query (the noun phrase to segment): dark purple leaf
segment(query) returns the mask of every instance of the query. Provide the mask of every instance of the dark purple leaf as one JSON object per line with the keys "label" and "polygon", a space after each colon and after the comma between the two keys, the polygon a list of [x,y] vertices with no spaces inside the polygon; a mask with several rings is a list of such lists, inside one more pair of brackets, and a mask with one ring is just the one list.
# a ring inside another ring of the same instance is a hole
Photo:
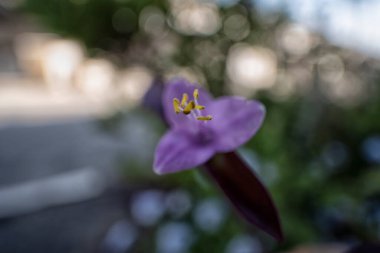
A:
{"label": "dark purple leaf", "polygon": [[205,168],[232,203],[237,210],[248,222],[252,223],[279,241],[283,241],[283,235],[277,210],[273,203],[270,195],[263,184],[259,180],[254,173],[241,159],[235,152],[226,153],[218,155],[205,164]]}

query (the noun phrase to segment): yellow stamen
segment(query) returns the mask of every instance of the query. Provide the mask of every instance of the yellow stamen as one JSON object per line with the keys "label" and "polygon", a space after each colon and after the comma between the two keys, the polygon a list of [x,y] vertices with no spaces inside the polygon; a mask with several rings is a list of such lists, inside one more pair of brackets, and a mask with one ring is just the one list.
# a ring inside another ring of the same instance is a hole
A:
{"label": "yellow stamen", "polygon": [[209,121],[212,120],[212,116],[210,115],[206,115],[208,116],[199,116],[198,115],[197,120],[205,121]]}
{"label": "yellow stamen", "polygon": [[183,113],[187,115],[188,114],[195,108],[195,104],[194,101],[190,101],[183,110]]}
{"label": "yellow stamen", "polygon": [[205,109],[205,106],[201,105],[199,105],[197,100],[199,97],[199,91],[200,90],[196,89],[193,92],[193,96],[194,100],[191,100],[188,102],[189,97],[187,93],[183,93],[181,101],[178,100],[180,99],[174,98],[173,101],[173,107],[176,114],[178,114],[182,112],[183,114],[187,115],[193,112],[193,110],[197,110],[196,112],[192,114],[192,116],[201,121],[208,121],[212,120],[212,116],[211,115],[203,116],[200,112],[200,111]]}
{"label": "yellow stamen", "polygon": [[181,107],[185,107],[188,100],[188,94],[186,93],[184,93],[182,97],[181,103]]}
{"label": "yellow stamen", "polygon": [[193,93],[194,100],[197,100],[199,97],[199,90],[197,89],[195,89]]}
{"label": "yellow stamen", "polygon": [[180,103],[178,99],[176,98],[174,98],[173,101],[173,105],[175,113],[177,113],[177,114],[181,112],[180,107]]}

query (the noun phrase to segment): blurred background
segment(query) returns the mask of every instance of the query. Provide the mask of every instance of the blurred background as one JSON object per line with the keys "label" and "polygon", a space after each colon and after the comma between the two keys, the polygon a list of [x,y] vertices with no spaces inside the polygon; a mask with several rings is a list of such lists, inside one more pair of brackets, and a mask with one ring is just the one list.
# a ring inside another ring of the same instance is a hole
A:
{"label": "blurred background", "polygon": [[[380,2],[375,0],[139,0],[0,0],[0,252],[48,252],[52,253],[101,252],[119,253],[132,252],[182,253],[191,252],[255,253],[268,252],[321,252],[342,253],[350,246],[364,242],[376,242],[380,236],[380,87]],[[159,116],[159,94],[165,82],[174,77],[182,77],[201,84],[216,96],[233,94],[261,100],[267,108],[267,117],[260,132],[239,151],[268,187],[279,209],[286,240],[279,244],[242,220],[211,181],[198,169],[165,176],[153,175],[152,168],[154,148],[166,128]]]}

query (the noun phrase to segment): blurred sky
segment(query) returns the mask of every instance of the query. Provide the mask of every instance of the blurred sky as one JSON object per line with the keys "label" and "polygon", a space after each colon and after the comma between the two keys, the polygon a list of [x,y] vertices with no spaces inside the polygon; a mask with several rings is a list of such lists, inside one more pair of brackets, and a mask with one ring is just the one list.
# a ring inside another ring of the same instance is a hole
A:
{"label": "blurred sky", "polygon": [[251,0],[262,13],[274,13],[283,10],[288,14],[290,18],[307,26],[311,29],[322,33],[331,42],[338,45],[358,50],[370,56],[380,57],[380,31],[377,26],[380,22],[380,1],[376,0],[361,0],[357,1],[347,0],[336,0],[332,1],[326,0]]}

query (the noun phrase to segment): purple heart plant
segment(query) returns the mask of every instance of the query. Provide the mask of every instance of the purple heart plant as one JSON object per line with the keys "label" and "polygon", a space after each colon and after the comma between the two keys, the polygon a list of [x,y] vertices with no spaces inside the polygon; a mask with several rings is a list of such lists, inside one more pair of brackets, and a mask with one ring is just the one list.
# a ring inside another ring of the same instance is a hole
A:
{"label": "purple heart plant", "polygon": [[[265,108],[260,102],[254,101],[248,101],[240,97],[222,97],[214,100],[205,90],[186,81],[182,80],[177,80],[168,84],[163,94],[163,104],[164,114],[171,128],[160,141],[157,147],[154,163],[154,171],[159,174],[169,173],[192,168],[203,164],[209,160],[215,153],[226,153],[234,150],[246,142],[255,134],[262,124],[265,114]],[[188,97],[192,95],[191,99]]]}
{"label": "purple heart plant", "polygon": [[265,116],[265,108],[260,102],[233,96],[227,96],[213,99],[210,94],[200,87],[181,79],[176,79],[167,84],[162,95],[162,104],[165,117],[170,129],[161,139],[156,149],[153,169],[158,174],[171,173],[202,166],[206,169],[242,216],[276,238],[282,240],[282,234],[277,212],[268,192],[253,173],[253,171],[233,152],[254,136],[262,124]]}

